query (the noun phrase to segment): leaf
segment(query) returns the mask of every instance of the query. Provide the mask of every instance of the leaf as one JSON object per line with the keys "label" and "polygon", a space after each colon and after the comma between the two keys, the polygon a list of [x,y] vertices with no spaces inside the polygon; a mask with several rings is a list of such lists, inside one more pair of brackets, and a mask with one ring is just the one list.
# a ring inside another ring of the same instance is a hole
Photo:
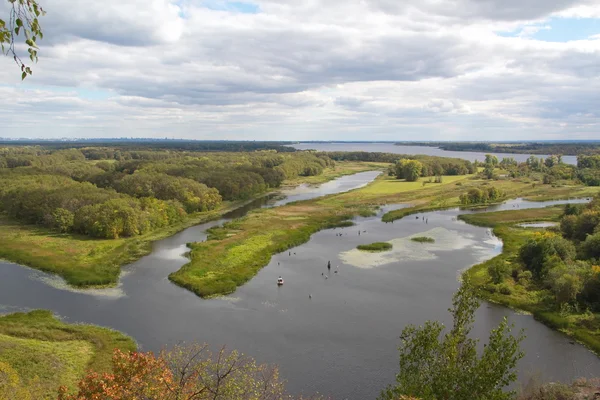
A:
{"label": "leaf", "polygon": [[15,22],[17,26],[18,27],[22,27],[23,25],[23,23],[21,19],[19,18],[17,18]]}
{"label": "leaf", "polygon": [[22,80],[24,80],[26,78],[27,74],[28,73],[24,72],[22,74]]}
{"label": "leaf", "polygon": [[16,35],[19,35],[20,27],[16,27],[14,31],[15,31]]}

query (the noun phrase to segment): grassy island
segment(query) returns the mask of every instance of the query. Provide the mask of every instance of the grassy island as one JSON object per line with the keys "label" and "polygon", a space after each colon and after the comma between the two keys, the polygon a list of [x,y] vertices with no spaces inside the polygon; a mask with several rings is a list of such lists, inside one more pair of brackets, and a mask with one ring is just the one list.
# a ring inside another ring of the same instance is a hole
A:
{"label": "grassy island", "polygon": [[358,250],[372,252],[381,252],[390,250],[393,248],[392,244],[391,244],[387,242],[374,242],[374,243],[363,245],[358,245],[357,248]]}
{"label": "grassy island", "polygon": [[420,236],[422,237],[412,237],[411,240],[416,242],[423,243],[435,243],[435,239],[428,237]]}

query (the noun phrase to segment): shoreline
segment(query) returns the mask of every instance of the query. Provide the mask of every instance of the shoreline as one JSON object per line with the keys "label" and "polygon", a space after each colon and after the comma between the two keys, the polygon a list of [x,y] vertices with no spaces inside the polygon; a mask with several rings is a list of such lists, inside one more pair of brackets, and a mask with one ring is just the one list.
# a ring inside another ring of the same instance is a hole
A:
{"label": "shoreline", "polygon": [[[90,289],[104,289],[117,287],[124,267],[151,253],[153,243],[165,239],[181,232],[188,228],[218,220],[227,214],[235,211],[257,200],[303,184],[305,179],[297,179],[290,183],[284,182],[280,188],[262,193],[249,199],[224,203],[219,209],[190,215],[186,220],[174,225],[140,236],[116,239],[94,239],[80,235],[70,234],[61,234],[43,227],[23,224],[0,215],[0,260],[19,265],[59,277],[70,287],[83,290]],[[345,176],[379,169],[374,165],[350,162],[342,164],[342,168],[326,174],[326,180],[317,185]],[[41,242],[45,245],[54,240],[51,248],[37,247],[28,242],[30,237]],[[81,266],[87,263],[92,266],[83,272]],[[85,245],[87,252],[79,251]],[[14,239],[24,242],[15,244]]]}

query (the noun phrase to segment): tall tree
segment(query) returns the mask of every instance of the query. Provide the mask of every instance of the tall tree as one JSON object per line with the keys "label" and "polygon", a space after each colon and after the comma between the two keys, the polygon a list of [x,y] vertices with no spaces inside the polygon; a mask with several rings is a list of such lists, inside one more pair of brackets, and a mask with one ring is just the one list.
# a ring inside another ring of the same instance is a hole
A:
{"label": "tall tree", "polygon": [[396,377],[396,384],[383,391],[380,400],[393,400],[403,395],[414,396],[423,400],[507,400],[513,398],[514,392],[505,391],[506,387],[516,380],[515,368],[519,359],[524,356],[519,347],[524,335],[513,336],[511,332],[512,328],[505,318],[498,327],[490,332],[489,340],[479,356],[477,350],[478,340],[468,337],[474,322],[474,314],[480,304],[475,295],[473,286],[466,276],[462,286],[454,296],[453,305],[449,310],[453,317],[453,326],[443,337],[444,325],[436,321],[428,321],[422,327],[409,326],[404,329],[401,335],[400,356],[400,370]]}

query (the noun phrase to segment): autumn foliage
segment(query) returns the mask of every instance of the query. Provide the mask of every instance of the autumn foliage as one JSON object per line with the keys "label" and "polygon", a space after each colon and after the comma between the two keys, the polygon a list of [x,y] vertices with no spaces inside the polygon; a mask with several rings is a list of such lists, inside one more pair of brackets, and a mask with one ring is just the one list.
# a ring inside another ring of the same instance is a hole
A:
{"label": "autumn foliage", "polygon": [[90,373],[78,383],[78,393],[69,393],[67,388],[63,387],[59,390],[59,400],[216,400],[271,400],[284,399],[284,385],[280,379],[276,368],[264,365],[257,365],[254,360],[237,352],[228,352],[224,349],[213,355],[204,344],[203,345],[177,346],[169,351],[164,351],[159,354],[137,352],[125,353],[115,349],[113,360],[113,373]]}

